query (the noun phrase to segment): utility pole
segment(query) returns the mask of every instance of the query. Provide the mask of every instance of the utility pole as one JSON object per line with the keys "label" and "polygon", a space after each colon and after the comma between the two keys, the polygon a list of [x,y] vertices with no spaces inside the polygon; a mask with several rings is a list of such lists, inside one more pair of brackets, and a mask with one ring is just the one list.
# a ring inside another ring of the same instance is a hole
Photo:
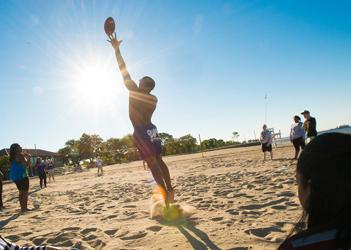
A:
{"label": "utility pole", "polygon": [[268,100],[267,94],[265,94],[265,124],[267,124],[267,98]]}
{"label": "utility pole", "polygon": [[200,148],[202,155],[202,159],[204,156],[202,147],[202,143],[200,134],[198,134],[200,146]]}

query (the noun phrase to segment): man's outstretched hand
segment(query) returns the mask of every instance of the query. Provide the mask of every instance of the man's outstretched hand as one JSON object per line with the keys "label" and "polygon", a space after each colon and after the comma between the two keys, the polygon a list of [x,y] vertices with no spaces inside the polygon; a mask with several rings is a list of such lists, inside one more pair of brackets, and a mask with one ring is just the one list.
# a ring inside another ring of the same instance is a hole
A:
{"label": "man's outstretched hand", "polygon": [[114,51],[118,51],[121,43],[122,43],[122,40],[120,40],[118,41],[116,37],[116,33],[115,31],[112,35],[108,35],[109,39],[110,40],[106,40],[110,43],[111,43],[112,47],[116,50]]}

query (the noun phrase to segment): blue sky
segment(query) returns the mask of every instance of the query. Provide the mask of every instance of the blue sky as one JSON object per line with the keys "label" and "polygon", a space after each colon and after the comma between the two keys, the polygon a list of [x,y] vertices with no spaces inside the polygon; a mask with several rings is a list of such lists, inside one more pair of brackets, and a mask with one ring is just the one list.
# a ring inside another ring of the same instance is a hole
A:
{"label": "blue sky", "polygon": [[0,104],[2,108],[0,138],[0,148],[7,147],[15,141],[26,147],[36,147],[57,151],[68,139],[77,138],[83,133],[96,133],[105,138],[120,137],[133,131],[128,116],[128,97],[117,68],[112,48],[107,42],[103,29],[104,20],[110,15],[117,21],[117,36],[123,40],[121,49],[132,77],[136,80],[147,74],[157,80],[154,94],[158,96],[159,102],[153,120],[160,131],[170,133],[177,137],[190,133],[196,136],[230,139],[233,131],[239,131],[241,140],[254,138],[254,130],[258,134],[265,119],[265,94],[268,94],[268,125],[287,135],[294,115],[308,108],[317,119],[320,130],[351,122],[351,15],[351,3],[347,1],[214,1],[167,1],[161,0],[143,1],[0,1]]}

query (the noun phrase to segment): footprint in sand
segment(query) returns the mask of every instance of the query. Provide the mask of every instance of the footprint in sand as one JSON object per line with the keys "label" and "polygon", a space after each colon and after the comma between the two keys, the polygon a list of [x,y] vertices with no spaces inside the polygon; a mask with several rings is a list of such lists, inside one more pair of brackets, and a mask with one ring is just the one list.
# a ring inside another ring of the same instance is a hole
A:
{"label": "footprint in sand", "polygon": [[80,227],[66,227],[68,228],[63,228],[62,231],[77,231],[81,229]]}
{"label": "footprint in sand", "polygon": [[224,212],[226,212],[232,215],[239,215],[239,212],[237,210],[233,209],[229,209]]}
{"label": "footprint in sand", "polygon": [[248,210],[256,210],[261,209],[268,206],[276,205],[283,202],[287,201],[287,199],[286,198],[283,198],[273,201],[261,204],[255,204],[240,206],[239,209]]}
{"label": "footprint in sand", "polygon": [[36,238],[32,239],[33,244],[36,245],[41,245],[45,242],[46,238],[44,237],[34,237]]}
{"label": "footprint in sand", "polygon": [[97,228],[88,228],[84,229],[81,231],[79,232],[83,235],[86,235],[92,232],[98,231],[97,230]]}
{"label": "footprint in sand", "polygon": [[90,234],[86,235],[83,239],[85,241],[90,241],[94,240],[99,236],[97,236],[94,234]]}
{"label": "footprint in sand", "polygon": [[153,232],[158,232],[163,228],[160,226],[151,226],[145,229]]}
{"label": "footprint in sand", "polygon": [[225,218],[221,217],[215,217],[211,218],[211,220],[216,222],[217,221],[221,221]]}
{"label": "footprint in sand", "polygon": [[111,230],[106,230],[103,232],[111,237],[116,234],[116,232],[119,230],[117,229],[109,229]]}
{"label": "footprint in sand", "polygon": [[277,227],[267,227],[263,228],[258,228],[245,230],[245,234],[246,233],[250,235],[256,236],[256,237],[264,239],[267,236],[273,232],[283,232],[282,230]]}
{"label": "footprint in sand", "polygon": [[142,232],[144,231],[140,232],[139,233],[128,236],[120,237],[120,239],[125,240],[134,240],[142,238],[146,236],[147,234],[147,232]]}
{"label": "footprint in sand", "polygon": [[[98,239],[93,241],[88,242],[90,246],[97,250],[99,249],[103,249],[103,247],[107,244],[102,241],[103,240]],[[84,249],[83,247],[82,249]]]}

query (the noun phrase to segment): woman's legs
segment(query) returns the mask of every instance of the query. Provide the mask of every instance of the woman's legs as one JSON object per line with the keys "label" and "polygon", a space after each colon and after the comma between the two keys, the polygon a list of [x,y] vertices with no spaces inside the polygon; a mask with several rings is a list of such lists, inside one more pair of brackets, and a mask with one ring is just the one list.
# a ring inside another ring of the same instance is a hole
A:
{"label": "woman's legs", "polygon": [[20,190],[19,193],[19,200],[22,213],[23,212],[27,211],[28,209],[27,205],[28,203],[28,191],[26,191]]}
{"label": "woman's legs", "polygon": [[47,177],[45,172],[44,174],[44,178],[43,179],[44,183],[44,187],[48,186],[47,185]]}
{"label": "woman's legs", "polygon": [[40,182],[40,187],[43,188],[43,177],[41,176],[39,176]]}

